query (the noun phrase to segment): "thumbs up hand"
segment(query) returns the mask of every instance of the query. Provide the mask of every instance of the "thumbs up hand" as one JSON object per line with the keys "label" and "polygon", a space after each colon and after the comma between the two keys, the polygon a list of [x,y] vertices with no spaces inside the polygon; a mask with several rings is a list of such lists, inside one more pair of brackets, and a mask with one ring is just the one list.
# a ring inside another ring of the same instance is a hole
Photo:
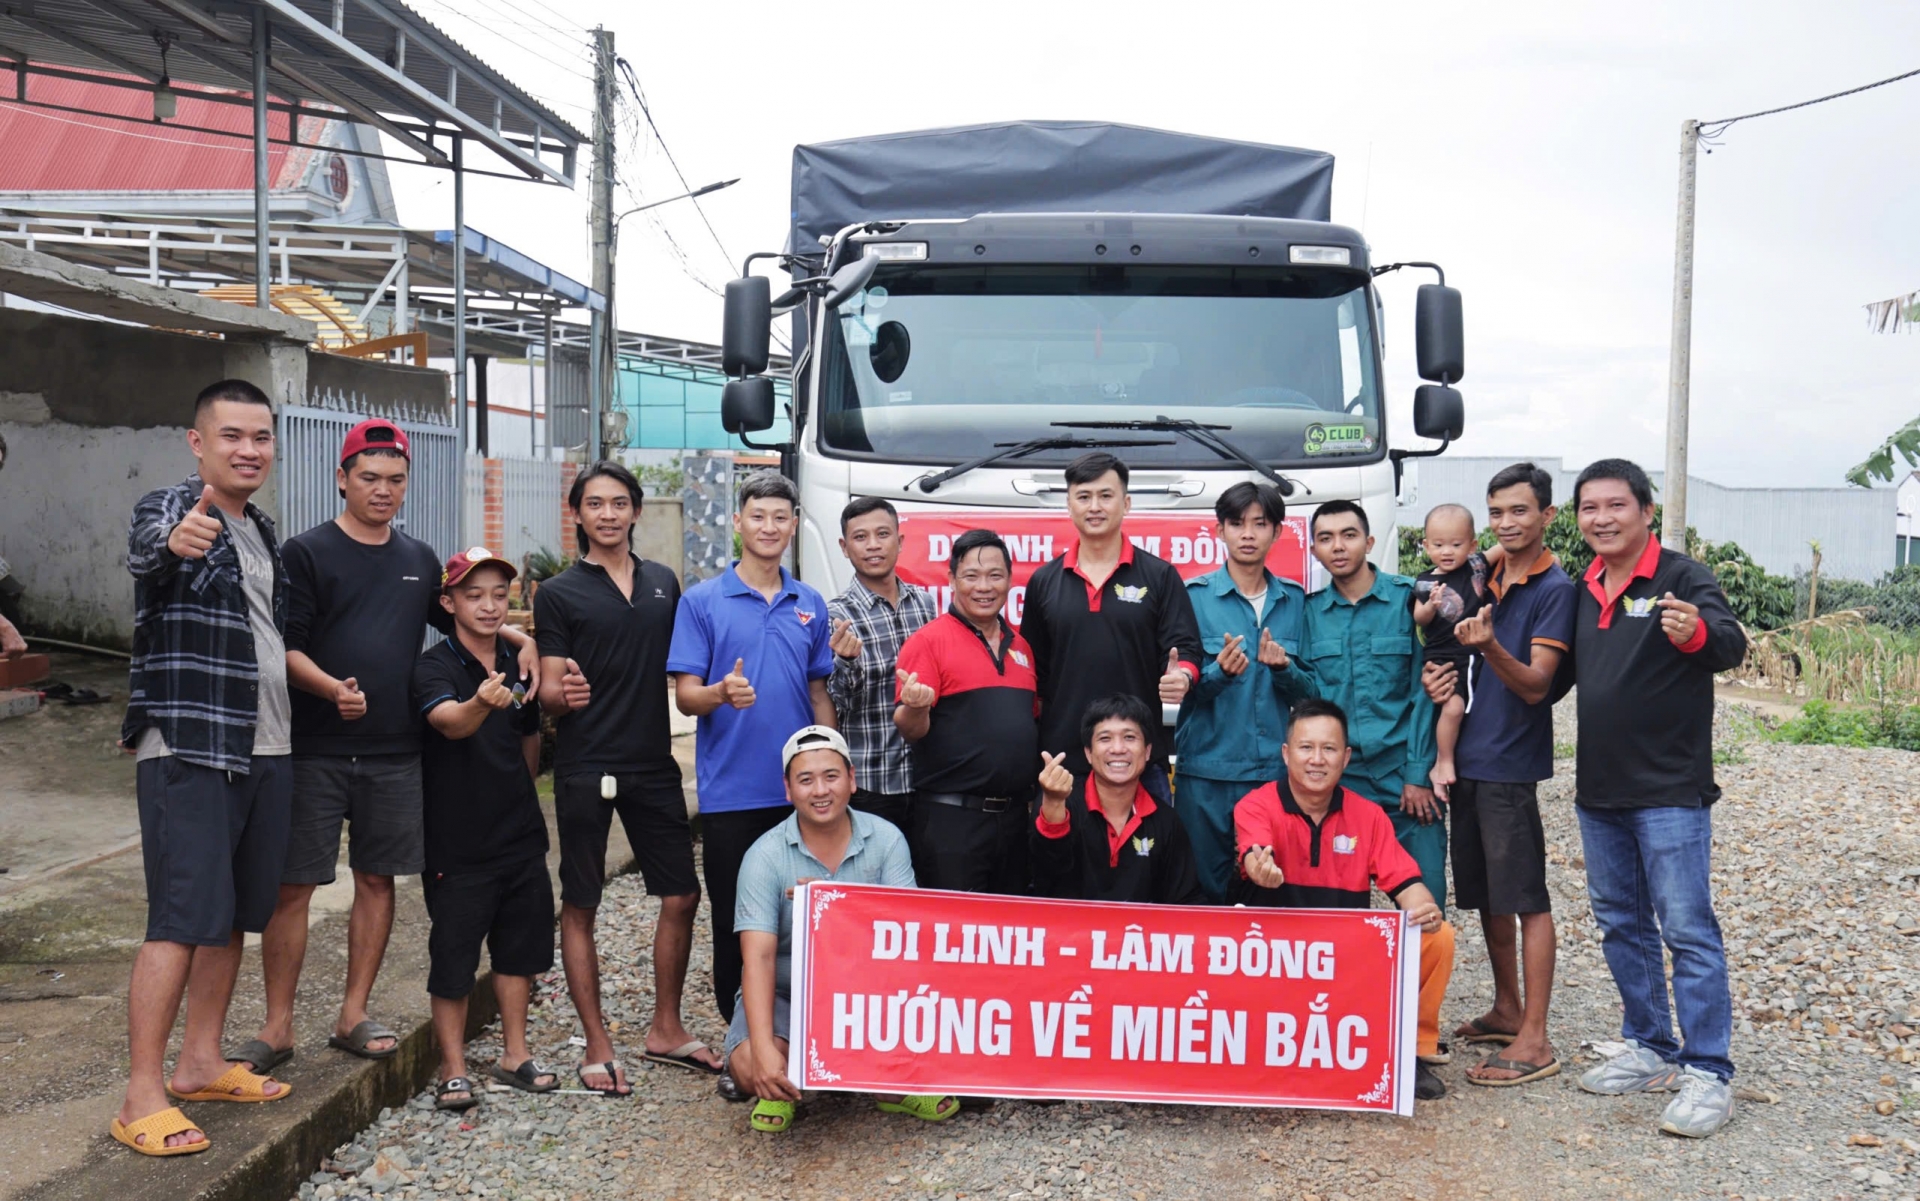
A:
{"label": "thumbs up hand", "polygon": [[214,491],[210,485],[203,489],[200,500],[186,513],[169,534],[167,541],[168,550],[179,558],[188,559],[204,558],[220,534],[222,527],[220,519],[212,513]]}
{"label": "thumbs up hand", "polygon": [[575,659],[569,658],[565,660],[565,670],[560,680],[562,699],[570,711],[576,711],[586,706],[591,700],[591,688]]}
{"label": "thumbs up hand", "polygon": [[360,691],[356,678],[350,677],[336,684],[333,699],[340,717],[347,721],[356,720],[364,716],[367,710],[366,695]]}
{"label": "thumbs up hand", "polygon": [[1177,648],[1169,650],[1166,673],[1159,679],[1159,697],[1164,704],[1181,704],[1191,684],[1191,678],[1185,670],[1179,666],[1179,652]]}
{"label": "thumbs up hand", "polygon": [[906,707],[916,709],[929,709],[934,705],[937,699],[936,691],[931,685],[918,681],[917,674],[896,668],[896,677],[899,682],[899,702]]}
{"label": "thumbs up hand", "polygon": [[744,671],[744,658],[736,659],[734,669],[723,677],[719,684],[720,696],[723,702],[738,710],[743,710],[752,706],[755,700],[755,693]]}

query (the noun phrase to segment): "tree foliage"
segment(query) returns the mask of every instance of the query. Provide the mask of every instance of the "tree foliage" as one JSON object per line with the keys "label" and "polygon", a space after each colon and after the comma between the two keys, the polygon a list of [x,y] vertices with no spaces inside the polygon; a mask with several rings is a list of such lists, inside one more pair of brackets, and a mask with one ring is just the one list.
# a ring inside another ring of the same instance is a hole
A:
{"label": "tree foliage", "polygon": [[1862,487],[1870,487],[1874,481],[1891,482],[1895,479],[1895,455],[1903,459],[1909,468],[1920,466],[1920,416],[1893,432],[1867,459],[1847,471],[1845,477],[1850,484]]}

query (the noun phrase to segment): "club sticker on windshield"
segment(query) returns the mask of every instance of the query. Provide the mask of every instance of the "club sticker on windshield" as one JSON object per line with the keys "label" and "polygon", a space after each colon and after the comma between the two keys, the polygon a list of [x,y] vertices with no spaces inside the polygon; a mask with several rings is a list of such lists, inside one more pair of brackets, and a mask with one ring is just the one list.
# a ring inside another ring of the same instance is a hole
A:
{"label": "club sticker on windshield", "polygon": [[1327,424],[1315,423],[1304,430],[1304,453],[1311,455],[1355,454],[1368,452],[1375,448],[1375,441],[1363,424]]}

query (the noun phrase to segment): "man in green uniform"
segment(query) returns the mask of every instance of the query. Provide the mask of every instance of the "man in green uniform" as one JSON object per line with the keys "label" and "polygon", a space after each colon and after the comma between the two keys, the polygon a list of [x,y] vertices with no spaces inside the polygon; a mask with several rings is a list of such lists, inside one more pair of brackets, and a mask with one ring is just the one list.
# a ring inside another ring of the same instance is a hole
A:
{"label": "man in green uniform", "polygon": [[1352,760],[1342,779],[1343,786],[1381,805],[1391,817],[1398,840],[1419,865],[1426,888],[1444,906],[1447,849],[1444,813],[1428,782],[1435,755],[1433,706],[1422,685],[1418,630],[1412,614],[1413,580],[1375,569],[1366,557],[1374,545],[1366,512],[1353,501],[1335,500],[1320,504],[1311,521],[1311,551],[1332,578],[1329,586],[1308,597],[1304,656],[1321,696],[1340,705],[1349,714]]}

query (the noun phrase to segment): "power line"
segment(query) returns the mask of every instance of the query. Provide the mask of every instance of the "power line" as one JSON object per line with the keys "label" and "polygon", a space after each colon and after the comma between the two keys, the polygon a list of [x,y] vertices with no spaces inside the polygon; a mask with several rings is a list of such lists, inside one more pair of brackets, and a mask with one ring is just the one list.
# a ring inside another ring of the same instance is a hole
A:
{"label": "power line", "polygon": [[[631,90],[645,120],[683,187],[690,192],[694,189],[677,162],[651,114],[634,72],[627,60],[619,57],[616,62]],[[731,268],[733,257],[726,247],[698,199],[694,197],[691,202],[720,252]]]}
{"label": "power line", "polygon": [[1899,75],[1842,91],[1796,103],[1724,119],[1702,122],[1699,126],[1700,135],[1704,138],[1717,137],[1733,124],[1742,121],[1799,109],[1867,91],[1916,76],[1920,76],[1920,68]]}

